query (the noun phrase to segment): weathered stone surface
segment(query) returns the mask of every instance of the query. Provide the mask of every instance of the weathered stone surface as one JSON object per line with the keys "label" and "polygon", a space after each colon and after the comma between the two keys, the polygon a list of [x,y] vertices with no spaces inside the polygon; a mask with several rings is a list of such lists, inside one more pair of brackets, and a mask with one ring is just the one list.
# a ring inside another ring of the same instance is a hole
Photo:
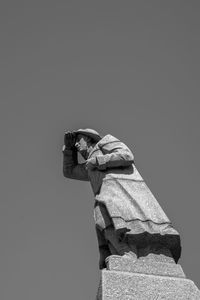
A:
{"label": "weathered stone surface", "polygon": [[101,285],[99,289],[99,294],[97,297],[98,300],[164,300],[200,300],[200,292],[192,281],[184,278],[180,278],[165,276],[158,276],[152,275],[140,274],[125,272],[103,270],[101,273]]}
{"label": "weathered stone surface", "polygon": [[112,255],[109,259],[107,263],[107,270],[114,271],[119,271],[130,272],[147,274],[158,275],[168,276],[175,277],[185,278],[185,275],[183,271],[181,266],[178,264],[172,263],[156,262],[152,260],[139,259],[135,262],[130,259],[127,259],[123,257]]}

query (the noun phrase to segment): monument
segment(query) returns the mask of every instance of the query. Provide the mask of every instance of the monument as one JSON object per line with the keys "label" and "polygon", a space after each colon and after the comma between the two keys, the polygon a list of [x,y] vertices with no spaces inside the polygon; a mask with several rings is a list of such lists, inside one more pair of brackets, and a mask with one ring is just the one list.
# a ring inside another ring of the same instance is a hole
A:
{"label": "monument", "polygon": [[[65,133],[63,151],[63,173],[66,178],[90,181],[95,198],[94,215],[100,256],[99,267],[101,271],[101,279],[97,296],[97,300],[160,299],[200,299],[200,292],[193,282],[185,277],[183,270],[178,263],[181,253],[180,235],[174,227],[145,183],[135,166],[133,153],[123,142],[109,134],[102,137],[95,130],[87,128]],[[78,152],[84,157],[85,163],[78,163]]]}

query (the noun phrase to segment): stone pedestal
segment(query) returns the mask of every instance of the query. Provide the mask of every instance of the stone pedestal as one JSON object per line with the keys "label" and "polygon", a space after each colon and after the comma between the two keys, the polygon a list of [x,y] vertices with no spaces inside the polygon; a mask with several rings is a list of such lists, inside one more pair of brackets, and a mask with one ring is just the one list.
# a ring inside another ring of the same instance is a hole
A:
{"label": "stone pedestal", "polygon": [[171,300],[200,300],[200,292],[193,282],[190,280],[185,278],[185,275],[180,265],[174,263],[164,262],[157,262],[149,260],[145,260],[139,259],[135,262],[117,257],[112,257],[107,265],[107,269],[101,270],[101,279],[98,292],[97,300]]}

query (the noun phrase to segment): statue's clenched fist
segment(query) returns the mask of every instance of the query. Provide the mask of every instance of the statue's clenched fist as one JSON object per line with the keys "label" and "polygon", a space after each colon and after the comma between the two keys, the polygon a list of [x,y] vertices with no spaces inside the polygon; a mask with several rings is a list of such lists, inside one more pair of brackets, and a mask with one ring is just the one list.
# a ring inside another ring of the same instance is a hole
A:
{"label": "statue's clenched fist", "polygon": [[65,148],[70,149],[74,147],[76,138],[74,133],[69,131],[67,131],[66,133],[65,131],[64,138],[64,144]]}

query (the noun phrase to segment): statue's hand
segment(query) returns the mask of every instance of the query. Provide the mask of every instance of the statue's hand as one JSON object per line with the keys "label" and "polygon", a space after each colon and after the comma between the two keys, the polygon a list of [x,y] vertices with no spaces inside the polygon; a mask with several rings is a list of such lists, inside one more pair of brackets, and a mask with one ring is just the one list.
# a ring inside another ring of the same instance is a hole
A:
{"label": "statue's hand", "polygon": [[64,137],[64,143],[65,147],[69,149],[73,148],[73,147],[75,144],[75,134],[69,131],[67,132],[65,132]]}
{"label": "statue's hand", "polygon": [[86,168],[87,170],[91,170],[96,168],[96,158],[93,157],[93,158],[88,159],[86,162]]}

